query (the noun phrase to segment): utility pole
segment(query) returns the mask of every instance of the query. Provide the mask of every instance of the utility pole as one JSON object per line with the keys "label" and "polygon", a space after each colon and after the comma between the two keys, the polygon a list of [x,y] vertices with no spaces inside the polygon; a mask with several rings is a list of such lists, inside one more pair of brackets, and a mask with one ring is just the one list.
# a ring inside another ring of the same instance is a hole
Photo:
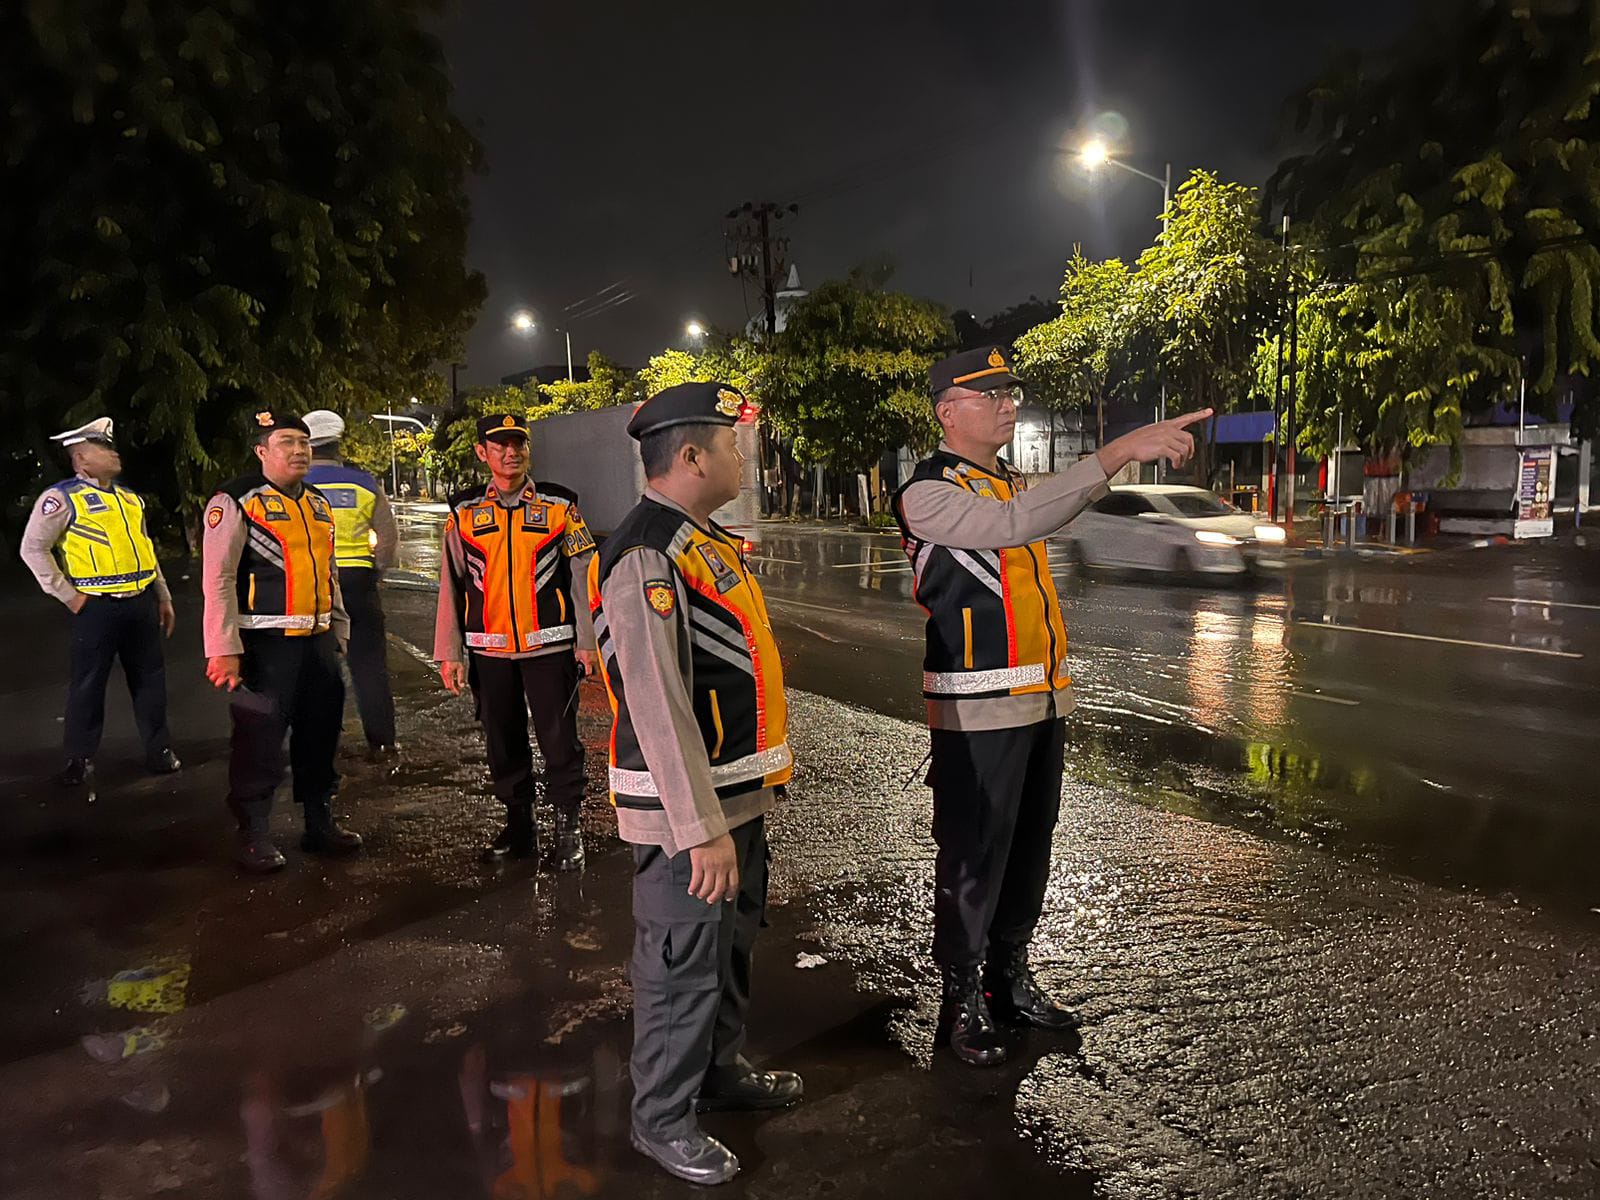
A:
{"label": "utility pole", "polygon": [[1296,446],[1298,422],[1298,306],[1297,277],[1291,264],[1289,296],[1290,309],[1289,350],[1289,371],[1287,395],[1286,442],[1286,455],[1287,475],[1285,492],[1287,505],[1285,525],[1291,536],[1294,528],[1296,492]]}
{"label": "utility pole", "polygon": [[[765,329],[768,339],[777,333],[776,293],[779,279],[787,274],[789,241],[782,231],[784,222],[798,214],[798,205],[793,203],[786,206],[771,202],[747,203],[726,213],[725,237],[727,242],[729,271],[731,275],[755,279],[760,288],[764,305]],[[761,441],[760,484],[758,491],[762,515],[772,515],[764,476],[771,457],[767,425],[764,421],[760,426]],[[783,493],[787,496],[787,473],[782,470],[782,450],[779,446],[780,475],[784,481]]]}
{"label": "utility pole", "polygon": [[[1276,343],[1276,366],[1273,414],[1272,460],[1268,486],[1268,506],[1270,520],[1278,521],[1280,489],[1279,485],[1283,438],[1280,432],[1284,418],[1284,383],[1286,327],[1288,315],[1286,309],[1282,315]],[[1283,221],[1282,244],[1282,262],[1284,267],[1283,294],[1287,296],[1288,280],[1287,242],[1290,218],[1285,214]]]}

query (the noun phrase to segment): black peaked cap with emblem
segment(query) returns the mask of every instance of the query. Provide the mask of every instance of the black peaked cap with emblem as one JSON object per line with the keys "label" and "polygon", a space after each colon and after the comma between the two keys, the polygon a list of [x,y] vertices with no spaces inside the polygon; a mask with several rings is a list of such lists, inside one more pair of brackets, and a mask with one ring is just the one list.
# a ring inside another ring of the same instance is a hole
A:
{"label": "black peaked cap with emblem", "polygon": [[266,437],[280,430],[292,430],[309,435],[309,429],[300,416],[270,409],[262,409],[253,412],[250,424],[252,432],[258,439]]}
{"label": "black peaked cap with emblem", "polygon": [[528,425],[525,416],[510,414],[492,414],[478,419],[476,426],[479,441],[482,442],[495,435],[513,435],[528,438]]}
{"label": "black peaked cap with emblem", "polygon": [[957,386],[980,392],[984,392],[1007,386],[1025,386],[1024,381],[1014,374],[1012,358],[999,346],[988,346],[963,352],[934,363],[929,373],[931,395],[936,397],[946,389]]}
{"label": "black peaked cap with emblem", "polygon": [[649,434],[675,426],[692,424],[735,425],[743,411],[746,397],[737,388],[722,382],[693,382],[675,385],[653,395],[636,410],[627,427],[630,436],[638,440]]}

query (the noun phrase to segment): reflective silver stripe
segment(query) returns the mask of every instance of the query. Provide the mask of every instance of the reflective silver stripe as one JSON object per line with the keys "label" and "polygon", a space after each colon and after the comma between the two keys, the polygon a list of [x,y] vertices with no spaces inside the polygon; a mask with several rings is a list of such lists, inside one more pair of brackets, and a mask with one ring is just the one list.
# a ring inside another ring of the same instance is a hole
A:
{"label": "reflective silver stripe", "polygon": [[[720,787],[760,778],[793,765],[792,753],[786,742],[738,760],[711,766],[712,785]],[[616,793],[635,796],[658,796],[659,792],[649,772],[624,769],[613,766],[609,770],[610,790]]]}
{"label": "reflective silver stripe", "polygon": [[507,635],[503,634],[473,633],[468,631],[465,636],[465,645],[470,648],[497,649],[506,649],[510,643]]}
{"label": "reflective silver stripe", "polygon": [[951,555],[952,559],[997,596],[1003,596],[999,580],[990,572],[986,570],[966,551],[947,547],[947,552]]}
{"label": "reflective silver stripe", "polygon": [[324,613],[315,615],[305,614],[288,615],[268,614],[255,614],[241,615],[238,620],[240,628],[259,629],[313,629],[329,625],[332,614]]}
{"label": "reflective silver stripe", "polygon": [[1046,683],[1046,672],[1044,664],[1029,664],[1010,668],[980,671],[925,672],[923,678],[923,691],[928,694],[967,695],[1010,690],[1019,687]]}
{"label": "reflective silver stripe", "polygon": [[575,640],[575,626],[571,624],[565,624],[529,632],[524,635],[525,647],[532,647],[567,640]]}
{"label": "reflective silver stripe", "polygon": [[707,653],[739,669],[748,675],[754,676],[754,667],[747,651],[741,653],[697,626],[693,626],[690,631],[691,641]]}

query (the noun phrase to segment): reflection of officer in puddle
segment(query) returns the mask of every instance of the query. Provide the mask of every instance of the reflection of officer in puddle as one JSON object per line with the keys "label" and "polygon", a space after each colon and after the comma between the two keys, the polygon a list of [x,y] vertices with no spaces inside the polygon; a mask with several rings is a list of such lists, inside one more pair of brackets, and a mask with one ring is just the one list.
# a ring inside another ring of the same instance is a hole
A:
{"label": "reflection of officer in puddle", "polygon": [[367,1108],[367,1092],[382,1076],[376,1068],[361,1070],[353,1067],[341,1075],[314,1074],[277,1078],[263,1071],[247,1079],[240,1109],[247,1144],[244,1158],[255,1200],[332,1200],[363,1176],[371,1152],[371,1134]]}
{"label": "reflection of officer in puddle", "polygon": [[594,1195],[600,1186],[597,1175],[581,1163],[594,1160],[592,1136],[594,1098],[592,1076],[583,1067],[499,1070],[491,1067],[486,1049],[480,1043],[468,1049],[458,1075],[463,1111],[473,1141],[485,1195],[493,1200],[534,1200],[559,1194]]}

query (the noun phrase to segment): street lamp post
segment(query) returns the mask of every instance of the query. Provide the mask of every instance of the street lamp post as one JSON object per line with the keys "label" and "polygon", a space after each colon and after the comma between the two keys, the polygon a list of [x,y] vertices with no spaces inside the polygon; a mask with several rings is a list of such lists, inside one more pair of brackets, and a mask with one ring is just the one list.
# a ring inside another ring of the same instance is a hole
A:
{"label": "street lamp post", "polygon": [[[387,422],[391,452],[391,496],[398,498],[397,459],[395,444],[394,426],[396,421],[416,426],[420,433],[428,428],[419,419],[393,414],[391,402],[386,413],[373,415],[372,419]],[[417,396],[410,399],[414,405],[417,401]]]}
{"label": "street lamp post", "polygon": [[[1091,171],[1103,165],[1113,166],[1156,184],[1162,188],[1163,200],[1161,215],[1163,245],[1167,240],[1170,215],[1172,167],[1170,162],[1165,163],[1163,175],[1157,176],[1133,166],[1112,155],[1104,142],[1096,140],[1086,144],[1080,152],[1080,158],[1084,166]],[[1166,386],[1163,378],[1157,415],[1157,421],[1166,420]],[[1155,465],[1156,480],[1160,482],[1163,472],[1162,463],[1158,460]]]}
{"label": "street lamp post", "polygon": [[[530,335],[536,331],[536,323],[532,314],[526,310],[520,310],[513,315],[511,325],[519,334]],[[565,338],[568,383],[574,382],[574,373],[570,330],[564,328],[552,327],[552,331],[563,333]]]}

